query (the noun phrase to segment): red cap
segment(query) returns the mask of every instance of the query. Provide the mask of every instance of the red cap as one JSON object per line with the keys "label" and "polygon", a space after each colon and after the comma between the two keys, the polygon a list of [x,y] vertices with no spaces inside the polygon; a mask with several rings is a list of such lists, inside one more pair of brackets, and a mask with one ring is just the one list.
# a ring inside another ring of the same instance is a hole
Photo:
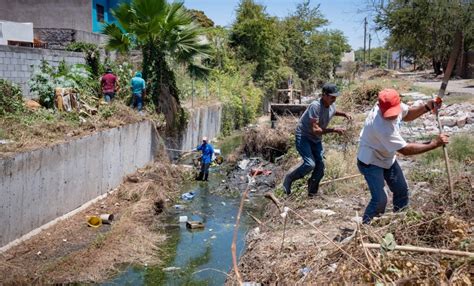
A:
{"label": "red cap", "polygon": [[384,118],[399,115],[401,111],[400,97],[399,94],[396,90],[392,89],[385,89],[381,91],[380,91],[378,95],[378,100],[379,108]]}

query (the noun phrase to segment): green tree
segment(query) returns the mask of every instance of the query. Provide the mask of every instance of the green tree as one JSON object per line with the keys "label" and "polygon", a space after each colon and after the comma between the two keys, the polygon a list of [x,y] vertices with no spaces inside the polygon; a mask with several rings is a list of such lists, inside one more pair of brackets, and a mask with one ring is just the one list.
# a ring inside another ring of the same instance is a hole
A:
{"label": "green tree", "polygon": [[[368,57],[368,50],[366,54],[367,58],[367,63],[372,65],[375,67],[387,68],[387,55],[389,52],[388,50],[382,47],[371,48],[370,59]],[[358,63],[363,61],[363,50],[362,48],[355,51],[355,59]]]}
{"label": "green tree", "polygon": [[312,92],[318,84],[328,79],[331,72],[334,72],[335,68],[339,63],[343,52],[350,49],[346,39],[341,32],[336,30],[330,31],[319,31],[318,29],[324,27],[328,22],[319,10],[319,5],[312,7],[310,0],[306,0],[296,6],[296,11],[285,18],[282,24],[285,35],[285,39],[284,43],[285,49],[285,57],[288,64],[295,71],[301,79],[306,93]]}
{"label": "green tree", "polygon": [[193,20],[200,24],[203,28],[209,28],[214,26],[214,22],[209,18],[205,14],[204,12],[199,10],[189,9],[188,11],[192,16]]}
{"label": "green tree", "polygon": [[388,41],[388,46],[395,50],[400,50],[403,55],[411,56],[417,59],[428,58],[432,60],[432,64],[434,69],[437,74],[441,74],[441,69],[446,66],[452,47],[455,31],[463,31],[464,35],[464,51],[472,47],[474,38],[474,1],[456,0],[393,0],[386,6],[378,10],[376,21],[377,27],[388,31],[390,35]]}
{"label": "green tree", "polygon": [[133,48],[141,49],[143,56],[142,66],[144,79],[150,83],[149,93],[158,109],[165,114],[168,132],[180,131],[184,126],[186,119],[185,113],[180,104],[179,94],[174,73],[170,67],[172,62],[185,65],[193,75],[201,75],[206,73],[207,69],[199,63],[199,59],[209,56],[209,45],[205,42],[204,31],[193,20],[191,15],[185,11],[182,1],[169,4],[166,0],[133,0],[129,3],[123,3],[112,12],[119,24],[107,24],[103,32],[109,36],[107,44],[109,48],[122,52],[126,52]]}
{"label": "green tree", "polygon": [[230,44],[236,51],[238,58],[247,62],[256,62],[256,67],[253,76],[254,80],[264,83],[272,82],[272,75],[282,62],[282,56],[283,48],[281,44],[281,34],[278,28],[278,19],[274,17],[270,17],[266,12],[264,6],[257,4],[252,0],[241,0],[236,12],[236,19],[232,27],[230,37]]}

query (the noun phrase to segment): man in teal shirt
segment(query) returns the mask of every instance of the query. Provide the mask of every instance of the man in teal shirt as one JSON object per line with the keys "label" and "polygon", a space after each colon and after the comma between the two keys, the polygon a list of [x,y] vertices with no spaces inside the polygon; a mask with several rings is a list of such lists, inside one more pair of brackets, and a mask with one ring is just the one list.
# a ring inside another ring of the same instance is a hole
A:
{"label": "man in teal shirt", "polygon": [[138,71],[135,75],[131,80],[132,97],[132,101],[131,108],[133,108],[136,106],[139,112],[142,110],[143,104],[143,98],[145,97],[146,93],[146,87],[144,79],[142,77],[142,73]]}

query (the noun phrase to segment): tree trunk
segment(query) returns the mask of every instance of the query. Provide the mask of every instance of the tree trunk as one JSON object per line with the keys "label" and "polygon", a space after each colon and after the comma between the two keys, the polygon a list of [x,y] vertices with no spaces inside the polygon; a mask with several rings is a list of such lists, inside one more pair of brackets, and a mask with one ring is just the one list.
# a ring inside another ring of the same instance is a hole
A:
{"label": "tree trunk", "polygon": [[179,91],[177,87],[174,72],[169,67],[166,61],[165,56],[159,49],[155,47],[155,51],[153,59],[155,75],[153,76],[152,83],[153,100],[157,109],[165,115],[166,123],[166,129],[168,136],[176,135],[183,130],[186,122],[185,112],[180,105],[179,96]]}

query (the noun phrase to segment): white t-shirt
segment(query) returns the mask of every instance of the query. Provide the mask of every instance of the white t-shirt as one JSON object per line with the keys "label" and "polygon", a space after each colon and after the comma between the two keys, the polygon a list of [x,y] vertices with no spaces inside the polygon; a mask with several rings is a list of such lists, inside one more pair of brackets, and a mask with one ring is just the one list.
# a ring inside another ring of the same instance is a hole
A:
{"label": "white t-shirt", "polygon": [[372,164],[382,168],[389,169],[395,161],[397,151],[405,147],[407,143],[400,134],[400,123],[403,117],[405,117],[408,112],[408,106],[402,103],[401,105],[402,111],[395,120],[388,120],[384,119],[379,109],[378,104],[375,105],[369,113],[366,119],[364,127],[360,134],[360,141],[357,159],[366,164]]}

